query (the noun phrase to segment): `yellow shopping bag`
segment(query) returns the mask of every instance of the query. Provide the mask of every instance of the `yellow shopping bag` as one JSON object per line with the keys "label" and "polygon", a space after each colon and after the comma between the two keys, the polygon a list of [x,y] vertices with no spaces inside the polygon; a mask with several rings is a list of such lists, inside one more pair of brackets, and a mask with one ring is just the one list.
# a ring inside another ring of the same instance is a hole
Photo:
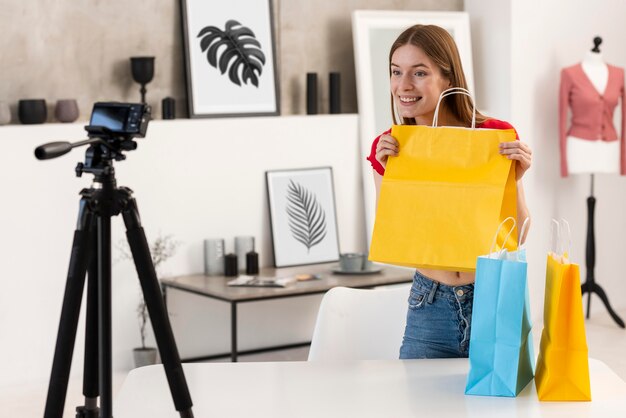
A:
{"label": "yellow shopping bag", "polygon": [[[398,265],[459,271],[474,271],[477,257],[489,251],[494,231],[504,219],[517,216],[515,166],[512,161],[499,154],[499,143],[515,141],[515,130],[477,129],[473,128],[436,127],[436,118],[431,126],[409,125],[393,126],[391,133],[399,142],[399,155],[388,160],[380,191],[370,252],[370,260]],[[506,248],[512,251],[516,249],[517,236],[512,236],[505,243]]]}
{"label": "yellow shopping bag", "polygon": [[579,265],[569,262],[567,251],[557,250],[548,254],[544,308],[544,327],[541,337],[540,350],[538,358],[535,379],[538,398],[543,401],[590,401],[591,397],[588,358],[581,291]]}

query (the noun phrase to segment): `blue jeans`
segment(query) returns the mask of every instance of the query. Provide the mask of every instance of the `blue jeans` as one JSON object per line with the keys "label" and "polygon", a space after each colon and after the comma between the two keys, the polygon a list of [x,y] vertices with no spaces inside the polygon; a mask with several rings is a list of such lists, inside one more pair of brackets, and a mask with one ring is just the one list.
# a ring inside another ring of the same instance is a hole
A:
{"label": "blue jeans", "polygon": [[400,352],[400,359],[427,358],[449,358],[468,357],[474,284],[453,287],[438,283],[424,276],[416,271],[408,300],[407,322]]}

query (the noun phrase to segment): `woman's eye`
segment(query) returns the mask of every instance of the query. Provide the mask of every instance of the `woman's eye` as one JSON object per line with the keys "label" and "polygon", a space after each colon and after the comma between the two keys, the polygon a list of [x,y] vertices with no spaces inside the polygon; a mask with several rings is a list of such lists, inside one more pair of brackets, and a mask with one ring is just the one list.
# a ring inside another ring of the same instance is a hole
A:
{"label": "woman's eye", "polygon": [[400,75],[400,71],[398,70],[392,70],[392,75]]}
{"label": "woman's eye", "polygon": [[419,71],[414,74],[419,77],[423,77],[427,75],[426,72],[422,71]]}

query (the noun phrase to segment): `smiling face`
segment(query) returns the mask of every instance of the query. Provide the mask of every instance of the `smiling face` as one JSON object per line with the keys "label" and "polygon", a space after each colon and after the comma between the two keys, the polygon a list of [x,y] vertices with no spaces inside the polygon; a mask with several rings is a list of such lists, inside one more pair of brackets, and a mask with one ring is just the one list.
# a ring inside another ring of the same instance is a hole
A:
{"label": "smiling face", "polygon": [[436,106],[441,92],[450,87],[450,81],[443,76],[439,68],[424,52],[421,48],[410,44],[406,44],[396,49],[393,53],[391,60],[391,91],[393,99],[400,116],[404,118],[415,118],[417,124],[431,124]]}

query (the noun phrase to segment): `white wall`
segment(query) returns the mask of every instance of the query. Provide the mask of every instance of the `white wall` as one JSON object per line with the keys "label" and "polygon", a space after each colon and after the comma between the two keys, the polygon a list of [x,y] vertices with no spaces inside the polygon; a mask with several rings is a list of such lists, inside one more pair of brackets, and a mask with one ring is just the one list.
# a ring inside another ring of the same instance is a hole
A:
{"label": "white wall", "polygon": [[509,120],[511,116],[511,105],[510,98],[511,92],[510,73],[511,69],[510,28],[511,20],[510,5],[508,1],[486,0],[465,0],[465,9],[469,14],[474,69],[475,93],[477,108],[489,116],[504,120]]}
{"label": "white wall", "polygon": [[[340,246],[342,251],[364,251],[365,241],[356,115],[152,121],[146,139],[138,139],[139,149],[128,154],[128,160],[115,164],[119,185],[131,187],[135,192],[148,240],[152,241],[158,233],[173,234],[182,244],[176,256],[164,265],[164,276],[203,272],[202,239],[221,236],[227,240],[227,251],[233,251],[233,237],[237,235],[255,235],[262,265],[271,265],[271,237],[266,199],[265,170],[325,166],[333,167]],[[84,159],[84,147],[55,160],[40,162],[32,156],[35,145],[56,140],[78,140],[84,137],[82,125],[47,124],[35,126],[0,126],[0,182],[2,201],[0,208],[0,357],[4,359],[0,376],[0,389],[24,381],[42,381],[49,377],[73,233],[76,221],[80,189],[90,185],[90,174],[79,179],[73,174],[76,163]],[[131,367],[131,350],[140,343],[135,311],[139,296],[139,285],[131,262],[121,261],[113,265],[113,358],[116,371]],[[205,346],[179,347],[183,356],[215,353],[228,348],[229,334],[218,331],[229,324],[230,316],[225,304],[210,306],[205,302],[185,299],[180,303],[190,311],[209,313],[201,318],[202,341],[211,341]],[[283,323],[273,335],[279,344],[310,337],[320,298],[303,298],[298,305],[299,315],[291,325]],[[267,306],[248,306],[242,314],[241,342],[245,349],[264,345],[262,330],[246,325],[246,318],[266,318],[269,325],[284,305]],[[81,318],[72,374],[82,374],[84,326]],[[122,219],[113,219],[113,244],[124,238]],[[188,336],[198,323],[196,317],[189,329],[176,330]],[[181,311],[174,297],[171,310]]]}
{"label": "white wall", "polygon": [[[556,0],[551,1],[529,0],[465,0],[466,9],[471,15],[473,40],[482,46],[481,60],[475,59],[475,74],[487,73],[493,75],[482,80],[477,77],[477,89],[484,106],[498,116],[500,107],[510,110],[509,121],[516,127],[522,140],[527,141],[533,149],[533,166],[525,178],[524,182],[533,222],[528,240],[529,268],[533,317],[538,318],[542,315],[546,252],[548,248],[550,221],[551,217],[565,217],[572,225],[572,259],[581,264],[581,276],[585,275],[586,199],[589,193],[589,176],[574,176],[564,179],[560,178],[558,162],[558,94],[560,69],[579,62],[593,46],[592,39],[599,34],[604,40],[601,49],[607,62],[622,67],[626,66],[626,53],[622,40],[626,38],[626,26],[622,23],[626,12],[626,2],[615,0],[586,1]],[[626,250],[623,238],[626,228],[623,214],[626,208],[626,179],[618,176],[596,175],[596,245],[597,251],[596,278],[608,293],[613,307],[626,307],[626,298],[622,297],[626,290],[621,259]],[[504,79],[493,72],[504,65],[511,70]],[[592,303],[592,311],[605,309],[596,296]],[[503,52],[493,46],[504,39]]]}

